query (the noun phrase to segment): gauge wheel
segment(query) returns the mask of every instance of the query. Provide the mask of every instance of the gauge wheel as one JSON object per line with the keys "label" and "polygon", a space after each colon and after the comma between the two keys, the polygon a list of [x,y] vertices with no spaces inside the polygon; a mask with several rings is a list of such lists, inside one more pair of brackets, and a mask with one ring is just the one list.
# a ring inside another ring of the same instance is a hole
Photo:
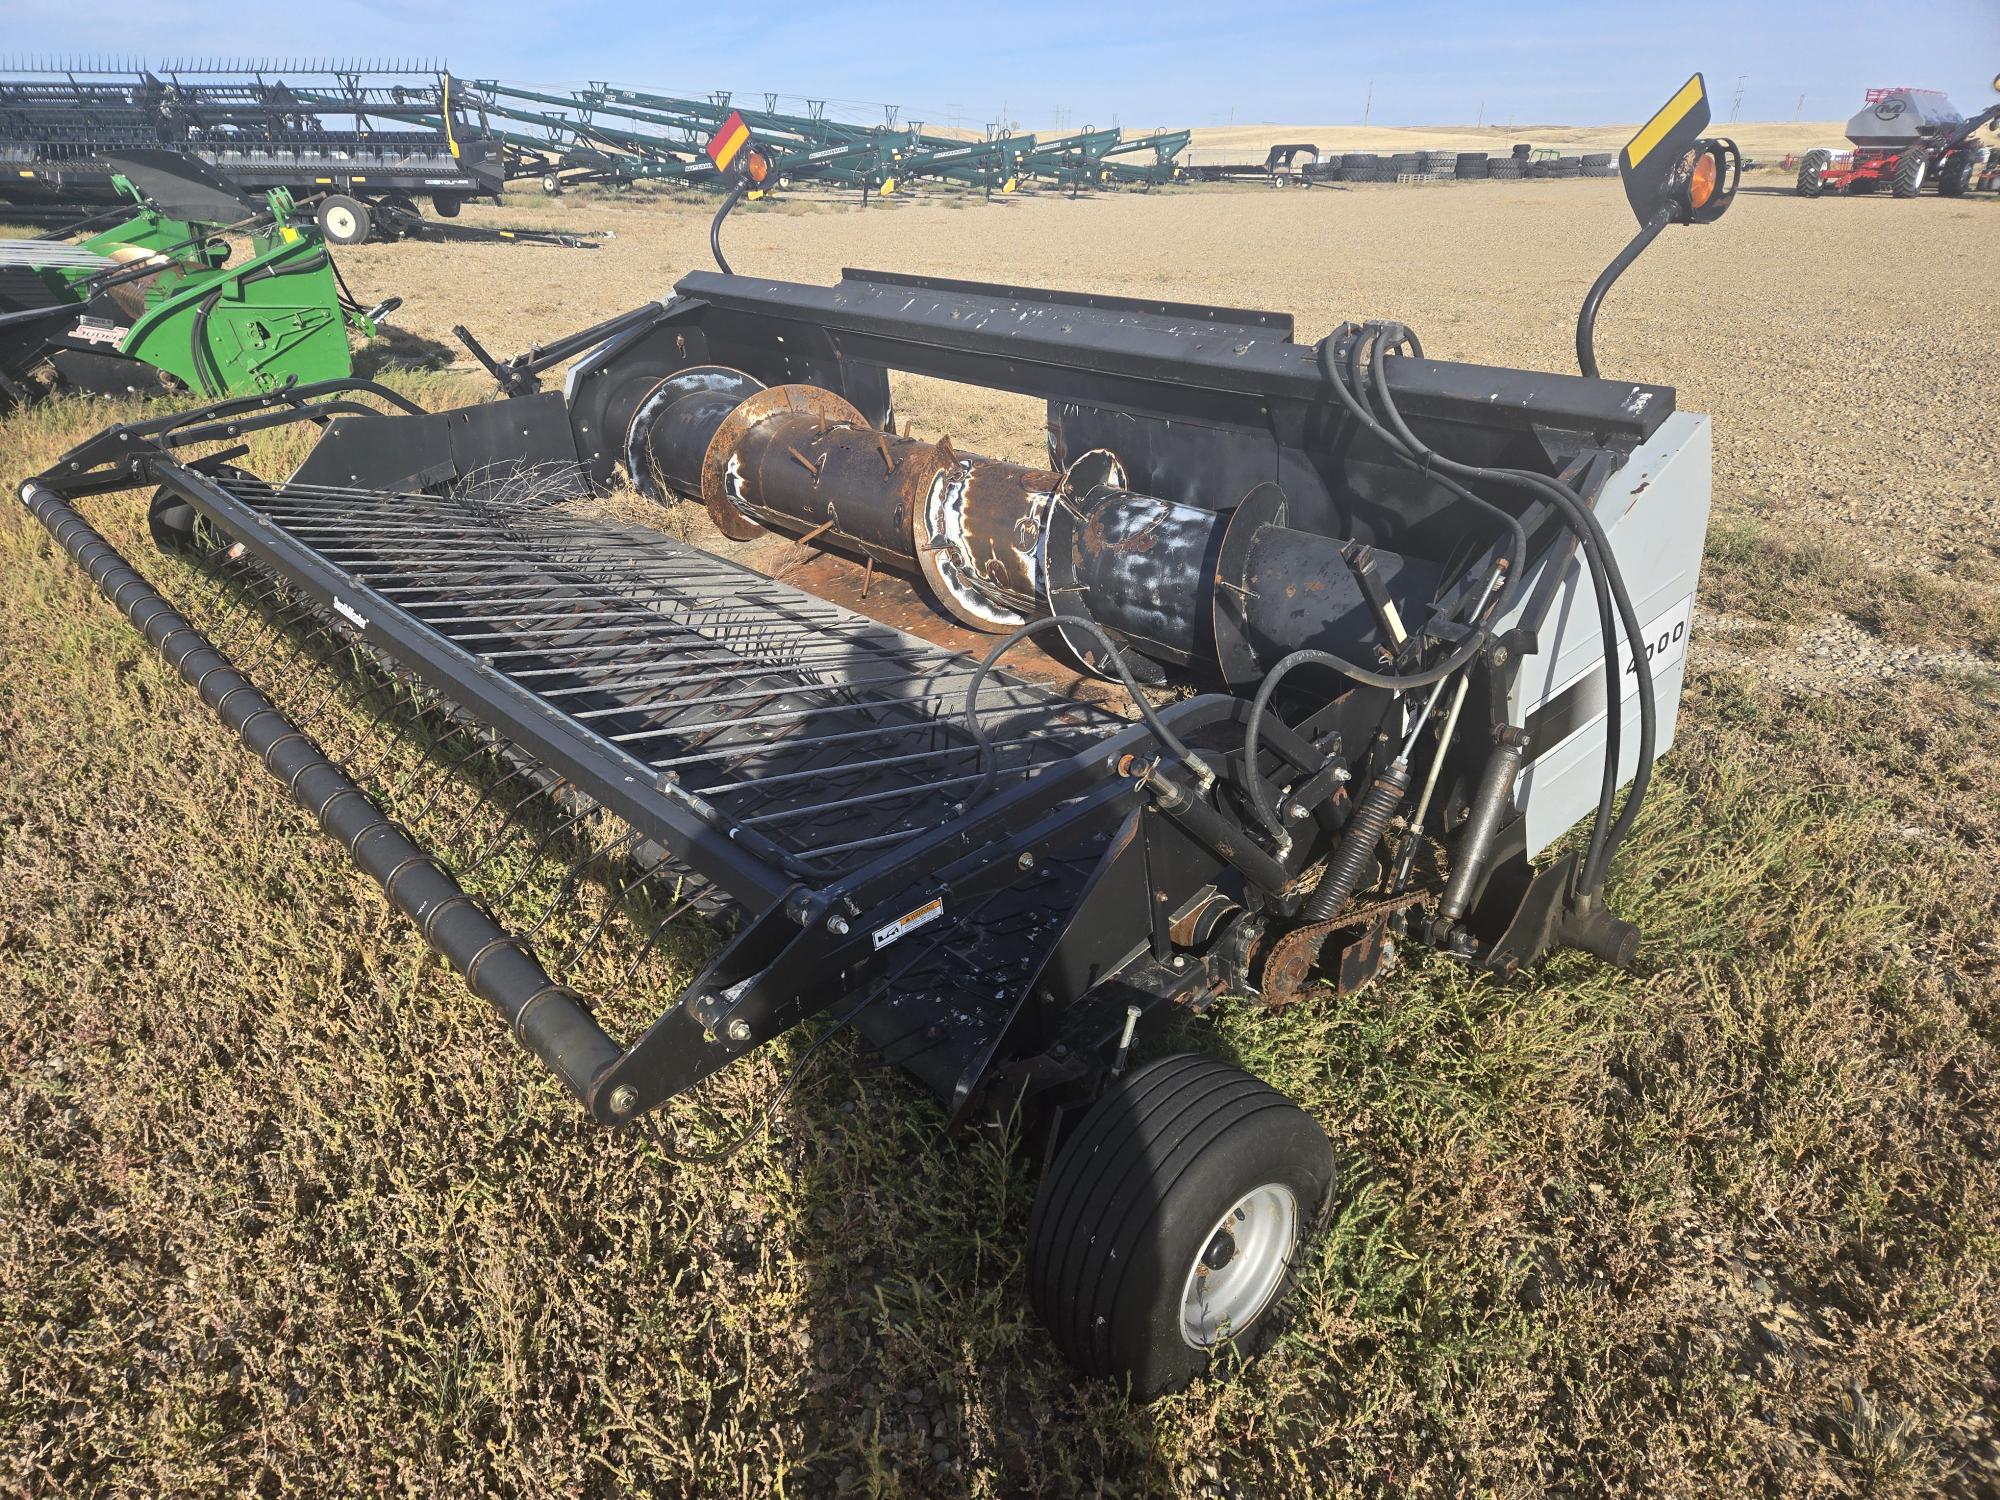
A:
{"label": "gauge wheel", "polygon": [[336,245],[356,245],[367,240],[371,227],[371,217],[367,206],[359,200],[345,194],[332,194],[323,199],[316,210],[316,221],[326,241]]}
{"label": "gauge wheel", "polygon": [[1086,1374],[1112,1380],[1143,1401],[1265,1349],[1277,1334],[1303,1258],[1330,1206],[1337,1175],[1335,1155],[1318,1123],[1282,1094],[1230,1063],[1185,1053],[1156,1061],[1115,1080],[1064,1143],[1041,1187],[1029,1227],[1028,1279],[1031,1301],[1060,1348]]}

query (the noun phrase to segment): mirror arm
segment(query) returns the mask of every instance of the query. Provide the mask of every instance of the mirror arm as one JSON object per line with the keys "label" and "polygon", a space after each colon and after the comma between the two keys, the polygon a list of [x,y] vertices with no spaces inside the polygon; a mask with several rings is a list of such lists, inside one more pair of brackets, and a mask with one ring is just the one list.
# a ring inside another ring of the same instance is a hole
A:
{"label": "mirror arm", "polygon": [[1599,372],[1594,352],[1594,329],[1599,307],[1612,285],[1674,218],[1672,213],[1664,208],[1647,221],[1624,248],[1606,267],[1589,290],[1580,310],[1575,335],[1577,359],[1582,375],[1598,379]]}

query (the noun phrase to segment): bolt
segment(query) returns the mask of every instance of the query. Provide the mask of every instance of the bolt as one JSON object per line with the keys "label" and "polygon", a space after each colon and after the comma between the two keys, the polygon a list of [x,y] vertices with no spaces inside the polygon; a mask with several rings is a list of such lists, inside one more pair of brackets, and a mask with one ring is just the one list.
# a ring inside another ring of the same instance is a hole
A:
{"label": "bolt", "polygon": [[749,1041],[752,1033],[750,1025],[739,1017],[729,1021],[726,1028],[726,1033],[730,1041],[740,1044]]}
{"label": "bolt", "polygon": [[1492,664],[1497,667],[1504,666],[1510,658],[1509,650],[1504,646],[1496,646],[1491,655]]}
{"label": "bolt", "polygon": [[827,929],[837,935],[844,936],[850,931],[849,924],[845,917],[837,912],[829,915],[826,922]]}
{"label": "bolt", "polygon": [[1350,782],[1352,778],[1349,770],[1343,767],[1333,769],[1332,778],[1336,783],[1344,784]]}
{"label": "bolt", "polygon": [[622,1116],[628,1115],[636,1109],[638,1102],[638,1091],[631,1085],[625,1084],[615,1087],[611,1094],[609,1102],[611,1110],[615,1115]]}
{"label": "bolt", "polygon": [[1031,870],[1035,864],[1035,857],[1032,851],[1023,850],[1017,858],[1017,868],[1023,871]]}
{"label": "bolt", "polygon": [[1310,815],[1310,809],[1302,803],[1294,803],[1289,809],[1289,816],[1296,820],[1302,820]]}
{"label": "bolt", "polygon": [[1186,955],[1182,954],[1175,954],[1172,958],[1172,967],[1177,970],[1185,968],[1187,961]]}

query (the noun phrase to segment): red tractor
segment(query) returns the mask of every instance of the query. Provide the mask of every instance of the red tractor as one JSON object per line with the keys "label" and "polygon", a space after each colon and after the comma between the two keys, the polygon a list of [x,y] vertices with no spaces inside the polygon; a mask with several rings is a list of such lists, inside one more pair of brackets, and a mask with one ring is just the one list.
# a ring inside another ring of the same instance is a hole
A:
{"label": "red tractor", "polygon": [[1916,197],[1933,180],[1940,195],[1956,197],[1991,185],[1988,148],[1973,139],[1983,129],[2000,121],[2000,104],[1969,119],[1962,118],[1943,92],[1902,87],[1867,90],[1863,108],[1849,119],[1846,132],[1853,150],[1837,152],[1821,148],[1809,150],[1801,160],[1796,189],[1799,195],[1816,199],[1831,188],[1864,195],[1886,186],[1898,198]]}

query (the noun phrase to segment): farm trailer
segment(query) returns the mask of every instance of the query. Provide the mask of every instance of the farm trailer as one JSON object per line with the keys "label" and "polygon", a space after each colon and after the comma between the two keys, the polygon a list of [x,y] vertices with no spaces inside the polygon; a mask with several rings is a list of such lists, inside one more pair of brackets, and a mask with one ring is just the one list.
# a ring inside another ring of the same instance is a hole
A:
{"label": "farm trailer", "polygon": [[1983,185],[1990,150],[1976,140],[1979,132],[2000,122],[2000,103],[1968,119],[1961,116],[1945,95],[1935,90],[1899,87],[1867,90],[1863,108],[1851,117],[1845,129],[1851,148],[1843,152],[1821,147],[1807,151],[1800,162],[1795,189],[1800,196],[1818,198],[1830,190],[1864,195],[1887,187],[1896,198],[1913,198],[1932,182],[1941,196],[1959,197]]}
{"label": "farm trailer", "polygon": [[[20,489],[28,510],[599,1123],[626,1128],[801,1022],[823,1021],[784,1087],[831,1036],[856,1036],[937,1096],[957,1129],[1013,1120],[1043,1182],[1028,1230],[1027,1289],[1058,1346],[1083,1368],[1151,1396],[1265,1343],[1342,1178],[1321,1127],[1283,1096],[1219,1058],[1154,1054],[1166,1023],[1229,994],[1295,1003],[1321,978],[1352,991],[1411,946],[1514,976],[1563,943],[1629,964],[1640,934],[1605,905],[1604,878],[1673,733],[1709,497],[1709,427],[1666,387],[1595,375],[1593,322],[1610,283],[1667,224],[1715,217],[1734,191],[1734,147],[1699,139],[1708,108],[1697,77],[1627,149],[1627,188],[1642,228],[1595,285],[1577,325],[1583,377],[1438,361],[1399,323],[1348,324],[1307,346],[1284,314],[851,271],[830,287],[696,271],[663,300],[494,366],[503,399],[435,415],[362,381],[333,381],[108,430]],[[592,498],[628,484],[668,509],[698,504],[728,539],[789,535],[910,580],[954,623],[998,638],[977,660],[691,545]],[[450,841],[456,867],[422,848],[321,745],[319,673],[345,671],[436,748],[432,791],[469,774],[476,797]],[[278,660],[232,662],[91,528],[82,501],[150,485],[155,537],[202,558],[257,605]],[[630,933],[640,955],[688,910],[734,924],[722,950],[629,1041],[615,1040],[573,980],[607,934]],[[1047,403],[1047,463],[1007,464],[896,431],[890,370],[1026,395]],[[509,932],[465,885],[510,829],[540,849],[586,844],[530,939]],[[1004,671],[1002,657],[1032,639],[1102,677],[1125,712]],[[237,466],[253,433],[299,423],[320,436],[294,473],[265,478]],[[1579,821],[1588,833],[1537,865]]]}

